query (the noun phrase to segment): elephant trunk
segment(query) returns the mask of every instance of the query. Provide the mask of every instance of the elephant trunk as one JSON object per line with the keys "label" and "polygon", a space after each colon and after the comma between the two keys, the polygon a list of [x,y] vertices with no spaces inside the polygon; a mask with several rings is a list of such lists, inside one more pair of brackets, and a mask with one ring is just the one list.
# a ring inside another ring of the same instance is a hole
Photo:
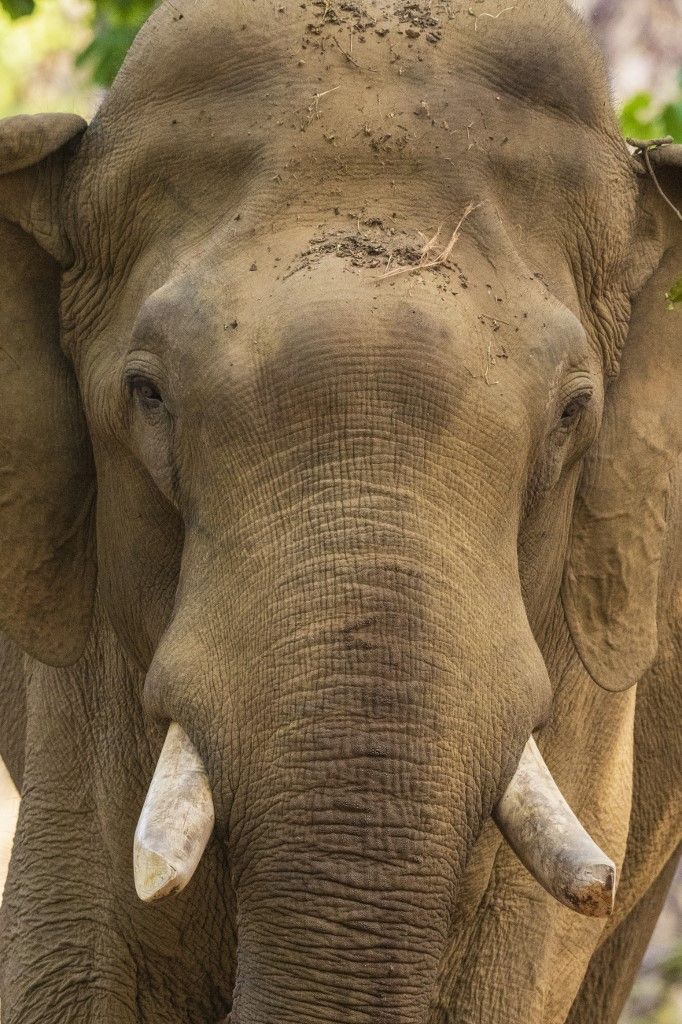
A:
{"label": "elephant trunk", "polygon": [[[365,1022],[423,1022],[446,938],[460,864],[450,797],[450,782],[429,745],[438,745],[435,736],[402,736],[398,722],[388,722],[378,706],[372,728],[335,720],[298,722],[280,738],[268,785],[258,803],[257,819],[234,829],[231,846],[240,866],[235,881],[238,899],[238,963],[231,1024],[260,1024],[273,1020],[286,1024],[303,1020]],[[273,784],[279,774],[278,797],[273,798]]]}
{"label": "elephant trunk", "polygon": [[[303,1020],[418,1024],[426,1018],[468,854],[512,777],[529,736],[546,710],[549,692],[546,669],[529,627],[520,591],[513,544],[481,547],[481,520],[443,518],[425,530],[423,517],[386,507],[393,491],[365,488],[354,503],[307,502],[304,513],[285,517],[279,534],[261,529],[245,515],[239,526],[259,555],[249,567],[230,552],[243,550],[244,538],[212,546],[209,529],[188,536],[176,611],[146,683],[149,705],[165,719],[186,724],[209,758],[205,774],[195,751],[186,745],[172,772],[159,765],[158,780],[174,778],[189,797],[177,807],[195,806],[210,776],[237,904],[238,960],[231,1024],[297,1023]],[[206,834],[201,828],[167,828],[162,847],[147,842],[167,809],[153,783],[138,834],[138,868],[146,863],[141,848],[165,856],[184,885]],[[530,825],[515,829],[513,811],[498,818],[511,838],[530,834]],[[212,681],[197,694],[197,673]],[[361,530],[352,513],[362,508]]]}
{"label": "elephant trunk", "polygon": [[[267,605],[254,581],[244,580],[243,606],[253,597],[249,630],[232,615],[226,641],[235,638],[229,662],[235,676],[215,692],[216,704],[190,704],[208,645],[198,644],[205,599],[191,616],[180,591],[177,614],[157,654],[147,681],[147,697],[163,693],[162,717],[184,724],[206,758],[206,773],[189,739],[179,752],[174,748],[178,727],[174,725],[151,786],[137,833],[136,864],[139,894],[149,900],[186,884],[206,834],[195,816],[210,782],[237,903],[238,959],[231,1024],[325,1020],[418,1022],[425,1019],[467,854],[495,802],[501,776],[513,774],[514,746],[521,749],[531,726],[526,719],[514,724],[509,754],[495,722],[504,723],[489,665],[497,656],[478,653],[478,637],[438,609],[438,567],[397,552],[380,556],[359,554],[312,559],[270,583]],[[273,577],[277,563],[274,555],[266,563]],[[176,798],[166,797],[168,785],[175,786]],[[469,667],[476,662],[483,686]],[[172,870],[158,870],[160,856]]]}

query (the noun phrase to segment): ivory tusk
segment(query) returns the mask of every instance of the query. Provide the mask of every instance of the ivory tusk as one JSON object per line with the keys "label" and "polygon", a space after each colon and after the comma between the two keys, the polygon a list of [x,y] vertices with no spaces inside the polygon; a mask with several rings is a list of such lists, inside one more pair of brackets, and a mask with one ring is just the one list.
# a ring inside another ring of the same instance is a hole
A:
{"label": "ivory tusk", "polygon": [[561,794],[532,736],[522,753],[517,770],[493,813],[493,817],[506,840],[524,865],[542,887],[564,905],[585,916],[600,917],[608,916],[612,912],[615,895],[615,865],[592,840]]}
{"label": "ivory tusk", "polygon": [[182,890],[191,879],[201,859],[214,827],[214,808],[208,777],[198,752],[185,732],[177,723],[171,723],[136,829],[134,843],[134,875],[136,891],[141,900],[150,903]]}

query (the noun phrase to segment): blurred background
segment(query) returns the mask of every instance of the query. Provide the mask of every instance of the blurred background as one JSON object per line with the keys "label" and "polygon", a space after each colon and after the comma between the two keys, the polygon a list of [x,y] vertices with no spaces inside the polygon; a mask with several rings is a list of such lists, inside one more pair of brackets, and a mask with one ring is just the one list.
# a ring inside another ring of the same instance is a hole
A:
{"label": "blurred background", "polygon": [[[91,118],[116,73],[135,34],[155,4],[150,0],[0,0],[0,116],[43,111],[69,111]],[[604,51],[623,134],[643,139],[669,135],[682,143],[682,0],[571,0],[592,27]],[[631,998],[620,1024],[682,1024],[682,875],[680,871],[653,938]],[[4,880],[19,799],[0,761],[0,894]]]}

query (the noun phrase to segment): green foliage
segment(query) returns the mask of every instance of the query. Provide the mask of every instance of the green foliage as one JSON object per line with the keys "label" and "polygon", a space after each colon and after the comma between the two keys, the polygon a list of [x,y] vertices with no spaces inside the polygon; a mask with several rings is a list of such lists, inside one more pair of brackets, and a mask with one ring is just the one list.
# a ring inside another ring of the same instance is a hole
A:
{"label": "green foliage", "polygon": [[34,0],[2,0],[2,6],[12,19],[19,18],[33,13],[35,8]]}
{"label": "green foliage", "polygon": [[76,58],[76,65],[90,67],[95,84],[107,88],[115,77],[137,33],[155,6],[154,0],[96,0],[95,6],[94,39]]}
{"label": "green foliage", "polygon": [[71,111],[89,118],[96,106],[98,98],[90,83],[89,69],[77,70],[71,67],[74,58],[92,39],[92,21],[94,9],[89,0],[36,0],[32,15],[13,18],[0,0],[0,117],[39,111]]}
{"label": "green foliage", "polygon": [[[76,56],[76,66],[87,68],[95,85],[107,88],[115,77],[136,34],[155,6],[157,0],[94,0],[93,38],[89,45]],[[0,0],[0,4],[13,20],[33,14],[36,8],[35,0]]]}
{"label": "green foliage", "polygon": [[[674,283],[666,294],[666,298],[669,310],[673,310],[678,304],[682,303],[682,277]],[[680,967],[680,973],[679,980],[682,980],[682,948],[681,946],[678,956]]]}
{"label": "green foliage", "polygon": [[682,143],[682,69],[678,75],[678,93],[672,100],[664,104],[657,104],[650,92],[638,92],[625,102],[620,112],[620,124],[623,135],[643,140],[671,135],[675,142]]}

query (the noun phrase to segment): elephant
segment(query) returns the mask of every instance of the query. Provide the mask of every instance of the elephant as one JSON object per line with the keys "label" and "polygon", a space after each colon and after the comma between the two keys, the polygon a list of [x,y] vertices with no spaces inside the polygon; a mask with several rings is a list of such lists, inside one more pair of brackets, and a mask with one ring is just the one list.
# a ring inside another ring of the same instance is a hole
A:
{"label": "elephant", "polygon": [[0,121],[0,482],[1,751],[22,796],[0,927],[3,1024],[196,1024],[616,1024],[680,856],[682,578],[680,309],[673,300],[681,263],[682,147],[660,139],[629,148],[619,133],[598,48],[566,0],[488,0],[465,4],[394,0],[164,0],[140,32],[111,90],[89,125],[73,114],[19,116]]}

